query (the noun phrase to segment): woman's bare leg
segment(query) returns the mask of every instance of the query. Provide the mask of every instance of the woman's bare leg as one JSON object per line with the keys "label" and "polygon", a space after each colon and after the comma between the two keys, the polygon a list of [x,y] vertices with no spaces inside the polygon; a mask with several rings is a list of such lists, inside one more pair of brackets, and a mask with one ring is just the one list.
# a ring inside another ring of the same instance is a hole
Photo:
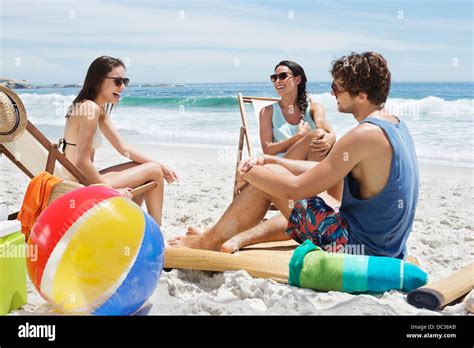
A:
{"label": "woman's bare leg", "polygon": [[[150,162],[142,164],[134,162],[129,162],[105,169],[100,172],[103,178],[114,188],[137,187],[151,181],[157,182],[157,187],[144,194],[144,197],[148,212],[161,227],[162,221],[162,214],[164,190],[163,173],[161,167],[158,163]],[[137,201],[141,199],[141,197],[137,197]]]}
{"label": "woman's bare leg", "polygon": [[[122,171],[129,168],[135,167],[140,165],[141,164],[136,162],[130,161],[132,162],[128,162],[108,167],[99,171],[99,174],[114,173]],[[137,195],[133,196],[132,200],[137,204],[141,207],[143,203],[146,195],[142,194],[141,195]]]}
{"label": "woman's bare leg", "polygon": [[322,156],[319,152],[315,151],[311,151],[312,147],[310,145],[313,139],[315,139],[322,132],[317,130],[312,130],[314,131],[309,132],[301,139],[297,142],[286,152],[284,157],[289,159],[300,160],[306,160],[319,162],[323,160],[326,156]]}
{"label": "woman's bare leg", "polygon": [[[178,237],[170,241],[169,245],[182,246],[198,249],[219,250],[225,242],[240,232],[250,229],[260,223],[268,210],[270,203],[275,204],[287,220],[292,212],[288,200],[270,196],[248,184],[242,191],[232,202],[217,223],[208,230],[201,234]],[[288,170],[278,165],[265,165],[269,168],[282,173],[291,174]]]}

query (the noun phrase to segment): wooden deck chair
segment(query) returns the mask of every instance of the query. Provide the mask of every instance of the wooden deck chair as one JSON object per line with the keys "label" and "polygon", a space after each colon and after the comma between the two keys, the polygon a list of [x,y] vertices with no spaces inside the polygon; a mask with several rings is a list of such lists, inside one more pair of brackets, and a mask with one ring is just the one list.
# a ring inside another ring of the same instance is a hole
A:
{"label": "wooden deck chair", "polygon": [[[29,121],[27,121],[26,128],[14,141],[8,142],[0,143],[0,155],[4,154],[9,159],[31,179],[42,171],[46,171],[62,179],[73,181],[86,186],[91,184],[76,166],[63,155],[58,149],[58,145],[50,142],[46,136]],[[132,196],[140,195],[156,187],[158,183],[150,182],[132,190]],[[17,103],[21,103],[20,98],[12,91],[2,86],[1,92],[8,93],[10,97],[14,97]],[[9,219],[16,219],[18,212],[9,215]],[[24,105],[21,106],[24,112]]]}
{"label": "wooden deck chair", "polygon": [[[244,144],[247,148],[247,153],[248,157],[252,157],[257,153],[254,151],[249,128],[247,115],[246,104],[252,104],[253,112],[257,122],[258,127],[259,125],[259,119],[260,111],[265,107],[277,102],[281,99],[275,98],[271,98],[248,96],[244,96],[239,92],[237,97],[239,105],[241,117],[242,125],[240,129],[240,133],[239,140],[237,157],[236,166],[236,172],[239,163],[244,157]],[[234,198],[235,196],[235,188],[237,181],[237,176],[235,176],[234,185]]]}

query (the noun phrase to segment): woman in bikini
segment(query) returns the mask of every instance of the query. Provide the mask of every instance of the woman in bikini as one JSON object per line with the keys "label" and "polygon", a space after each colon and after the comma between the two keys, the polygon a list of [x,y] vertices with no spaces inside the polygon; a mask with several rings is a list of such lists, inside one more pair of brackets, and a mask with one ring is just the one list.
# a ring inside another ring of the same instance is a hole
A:
{"label": "woman in bikini", "polygon": [[[122,92],[130,81],[125,75],[126,71],[124,63],[119,59],[106,56],[101,56],[93,61],[88,70],[83,87],[73,102],[66,117],[67,119],[63,138],[60,144],[66,157],[79,168],[83,175],[92,183],[109,185],[135,201],[140,205],[145,201],[149,213],[161,227],[164,189],[164,179],[170,184],[178,179],[174,171],[165,165],[146,156],[135,149],[123,139],[113,124],[110,115],[113,106],[119,102]],[[93,163],[95,152],[101,143],[101,134],[103,134],[115,149],[122,155],[132,161],[98,171]],[[139,186],[151,181],[158,183],[157,187],[138,197],[132,197],[130,193],[131,188]]]}

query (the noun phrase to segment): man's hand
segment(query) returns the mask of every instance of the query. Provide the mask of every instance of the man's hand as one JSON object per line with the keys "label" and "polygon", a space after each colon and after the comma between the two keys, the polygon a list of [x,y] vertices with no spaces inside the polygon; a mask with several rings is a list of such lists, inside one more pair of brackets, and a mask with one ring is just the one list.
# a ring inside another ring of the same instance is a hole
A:
{"label": "man's hand", "polygon": [[245,173],[246,173],[252,168],[256,165],[264,165],[265,163],[265,157],[262,155],[255,158],[251,158],[243,160],[239,163],[236,176],[237,178],[235,189],[235,194],[240,194],[241,190],[248,184],[246,180],[245,179]]}
{"label": "man's hand", "polygon": [[329,152],[333,146],[336,140],[334,133],[328,133],[324,131],[320,131],[322,132],[316,136],[312,141],[310,144],[312,153],[316,151],[319,152],[322,156],[326,156]]}

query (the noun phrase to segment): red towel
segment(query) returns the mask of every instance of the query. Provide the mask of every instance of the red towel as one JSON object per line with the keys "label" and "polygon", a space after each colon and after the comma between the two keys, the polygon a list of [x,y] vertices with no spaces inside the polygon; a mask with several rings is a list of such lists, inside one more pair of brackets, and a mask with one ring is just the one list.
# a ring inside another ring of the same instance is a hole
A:
{"label": "red towel", "polygon": [[52,190],[55,185],[63,180],[52,175],[47,172],[42,172],[33,178],[27,188],[21,209],[17,219],[21,221],[22,231],[24,233],[27,241],[30,232],[34,224],[43,210],[47,207],[50,195]]}

